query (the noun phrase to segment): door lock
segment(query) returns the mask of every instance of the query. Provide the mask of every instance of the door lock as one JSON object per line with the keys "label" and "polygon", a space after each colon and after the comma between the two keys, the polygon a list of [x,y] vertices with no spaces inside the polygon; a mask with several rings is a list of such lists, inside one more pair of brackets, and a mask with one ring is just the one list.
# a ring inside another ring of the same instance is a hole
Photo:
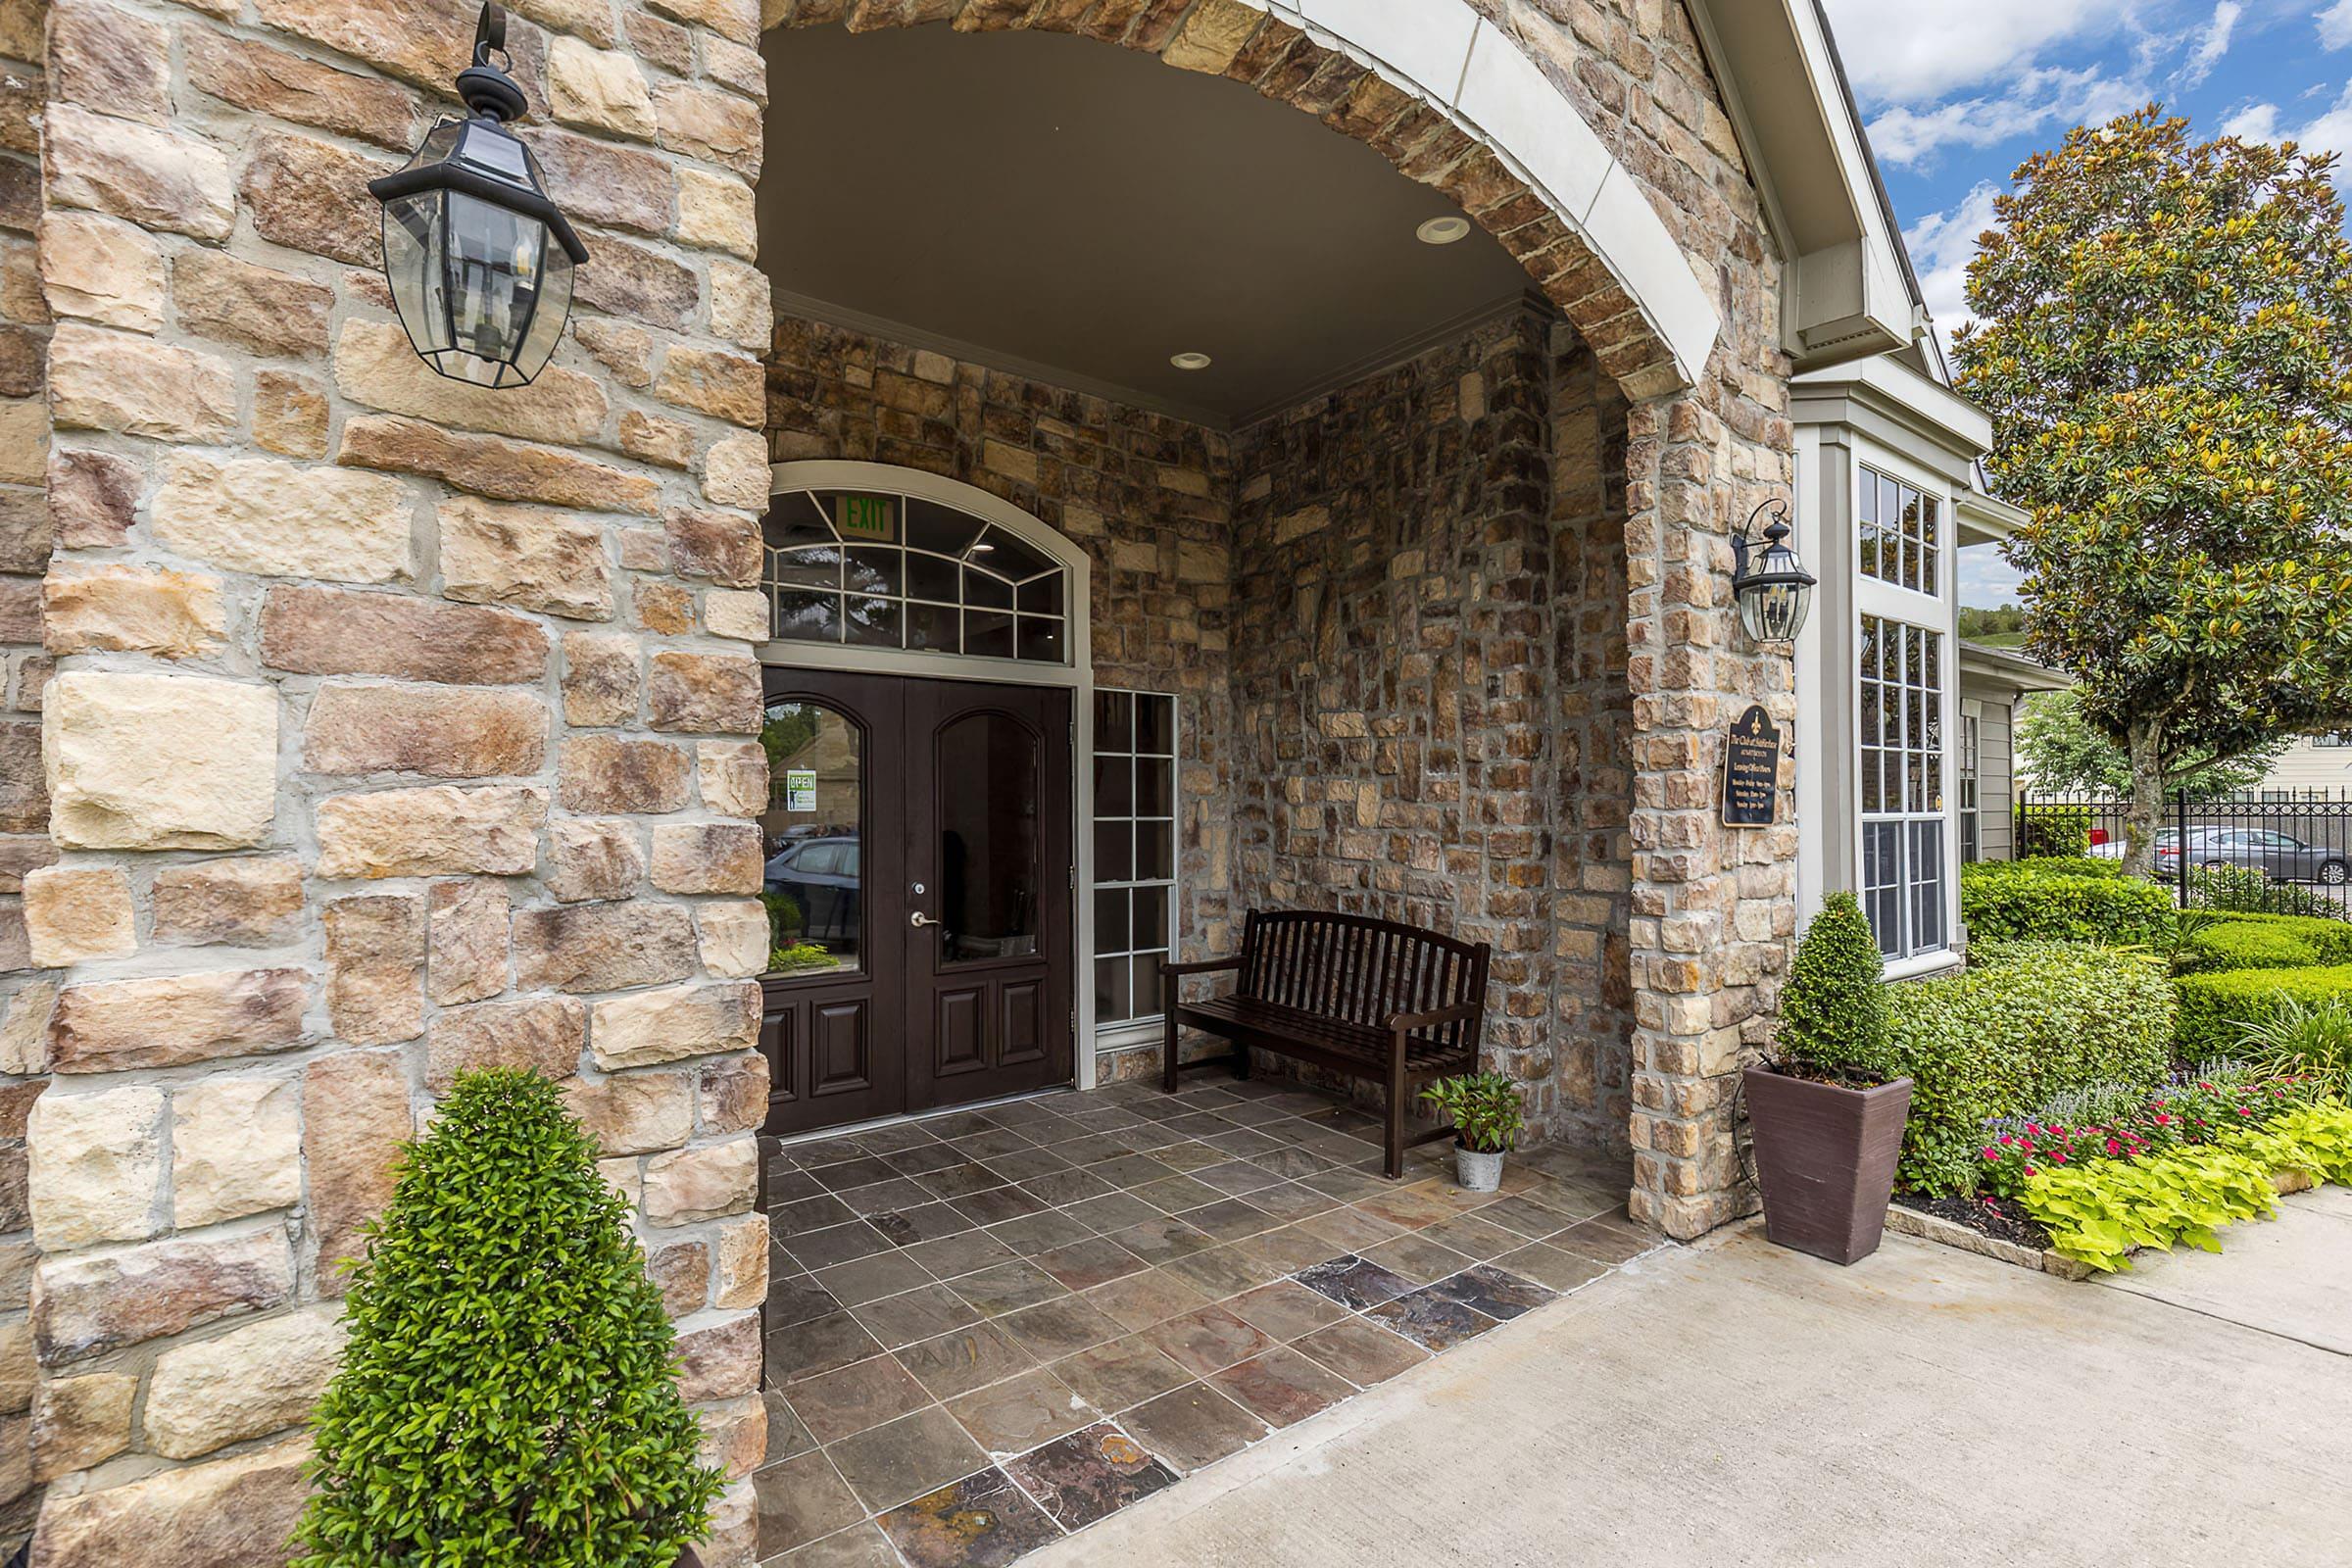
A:
{"label": "door lock", "polygon": [[909,919],[910,925],[918,928],[936,925],[941,922],[919,911],[910,912]]}

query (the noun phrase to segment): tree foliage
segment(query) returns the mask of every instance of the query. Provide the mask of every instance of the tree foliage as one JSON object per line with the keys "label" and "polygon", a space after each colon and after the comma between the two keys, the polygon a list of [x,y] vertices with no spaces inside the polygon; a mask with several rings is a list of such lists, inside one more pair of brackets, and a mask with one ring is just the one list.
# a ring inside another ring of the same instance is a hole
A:
{"label": "tree foliage", "polygon": [[[2016,730],[2016,751],[2021,769],[2036,792],[2130,795],[2132,785],[2131,762],[2121,746],[2084,716],[2079,692],[2071,690],[2038,694],[2025,704]],[[2166,788],[2186,790],[2193,799],[2226,795],[2254,788],[2293,741],[2283,734],[2259,743],[2235,758],[2217,761],[2201,749],[2192,749],[2166,772]]]}
{"label": "tree foliage", "polygon": [[2144,866],[2164,789],[2181,769],[2241,757],[2281,734],[2342,726],[2352,717],[2352,261],[2328,157],[2228,137],[2192,143],[2186,122],[2150,108],[2085,128],[2021,166],[1969,270],[1968,300],[1979,321],[1957,339],[1961,388],[1993,416],[1996,487],[2033,514],[2005,551],[2025,574],[2030,653],[2078,676],[2082,716],[2126,752],[2132,803],[2131,864]]}
{"label": "tree foliage", "polygon": [[625,1204],[597,1171],[595,1147],[544,1077],[503,1068],[458,1078],[428,1136],[410,1147],[391,1202],[350,1286],[347,1357],[317,1409],[318,1488],[297,1533],[296,1568],[672,1568],[682,1547],[704,1534],[721,1477],[698,1463],[699,1426],[675,1385],[673,1333],[627,1226]]}

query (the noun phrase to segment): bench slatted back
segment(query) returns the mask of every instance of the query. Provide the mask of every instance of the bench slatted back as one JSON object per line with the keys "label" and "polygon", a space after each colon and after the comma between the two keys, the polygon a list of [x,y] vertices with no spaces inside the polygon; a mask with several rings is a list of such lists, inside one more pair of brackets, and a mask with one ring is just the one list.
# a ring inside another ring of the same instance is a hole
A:
{"label": "bench slatted back", "polygon": [[[1430,1011],[1464,1004],[1483,1004],[1491,949],[1408,925],[1368,916],[1317,911],[1251,911],[1247,914],[1237,994],[1367,1027],[1382,1028],[1392,1014]],[[1449,1051],[1477,1051],[1477,1017],[1419,1032],[1414,1037]]]}

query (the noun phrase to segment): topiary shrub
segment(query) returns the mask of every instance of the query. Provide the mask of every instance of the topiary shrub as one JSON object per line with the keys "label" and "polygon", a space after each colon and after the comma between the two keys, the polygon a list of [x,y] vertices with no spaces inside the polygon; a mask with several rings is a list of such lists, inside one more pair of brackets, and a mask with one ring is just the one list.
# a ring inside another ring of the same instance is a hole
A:
{"label": "topiary shrub", "polygon": [[2232,926],[2283,932],[2310,946],[2317,956],[2313,962],[2322,965],[2352,963],[2352,922],[2332,917],[2254,912],[2221,912],[2210,915],[2216,926]]}
{"label": "topiary shrub", "polygon": [[2090,846],[2092,812],[2086,808],[2028,805],[2020,813],[2019,834],[2019,854],[2030,857],[2082,857]]}
{"label": "topiary shrub", "polygon": [[2334,999],[2352,1003],[2352,964],[2299,968],[2248,969],[2182,975],[2175,981],[2179,1002],[2175,1049],[2180,1060],[2196,1062],[2233,1055],[2240,1050],[2249,1027],[2267,1024],[2289,1000],[2312,1005]]}
{"label": "topiary shrub", "polygon": [[2044,864],[2072,864],[2030,860],[2006,863],[1992,862],[1962,865],[1960,873],[1962,917],[1972,941],[2069,941],[2132,945],[2155,942],[2169,929],[2175,903],[2169,893],[2147,882],[2120,875],[2043,869]]}
{"label": "topiary shrub", "polygon": [[2154,1086],[2171,1060],[2175,1019],[2174,990],[2161,958],[2075,943],[1972,944],[1964,973],[1887,987],[1889,1066],[1915,1081],[1898,1176],[1905,1184],[1937,1193],[1974,1191],[1981,1165],[1986,1121],[2041,1105],[2063,1091],[2100,1084]]}
{"label": "topiary shrub", "polygon": [[458,1077],[428,1135],[408,1148],[389,1211],[374,1226],[347,1297],[347,1355],[316,1410],[317,1487],[296,1533],[294,1568],[673,1568],[682,1548],[705,1534],[722,1478],[697,1462],[699,1424],[682,1402],[675,1379],[673,1332],[627,1225],[625,1204],[597,1171],[597,1150],[544,1077],[505,1068]]}
{"label": "topiary shrub", "polygon": [[1781,1000],[1779,1021],[1773,1037],[1774,1050],[1783,1060],[1877,1073],[1883,1065],[1886,1019],[1882,956],[1870,926],[1851,892],[1830,894],[1799,944]]}

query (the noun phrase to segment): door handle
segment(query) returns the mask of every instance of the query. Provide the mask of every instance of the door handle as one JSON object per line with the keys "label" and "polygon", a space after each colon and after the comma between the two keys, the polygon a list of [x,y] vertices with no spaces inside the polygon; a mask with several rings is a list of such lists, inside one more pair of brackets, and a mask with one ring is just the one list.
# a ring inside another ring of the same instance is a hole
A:
{"label": "door handle", "polygon": [[918,910],[909,914],[910,925],[919,928],[942,923]]}

